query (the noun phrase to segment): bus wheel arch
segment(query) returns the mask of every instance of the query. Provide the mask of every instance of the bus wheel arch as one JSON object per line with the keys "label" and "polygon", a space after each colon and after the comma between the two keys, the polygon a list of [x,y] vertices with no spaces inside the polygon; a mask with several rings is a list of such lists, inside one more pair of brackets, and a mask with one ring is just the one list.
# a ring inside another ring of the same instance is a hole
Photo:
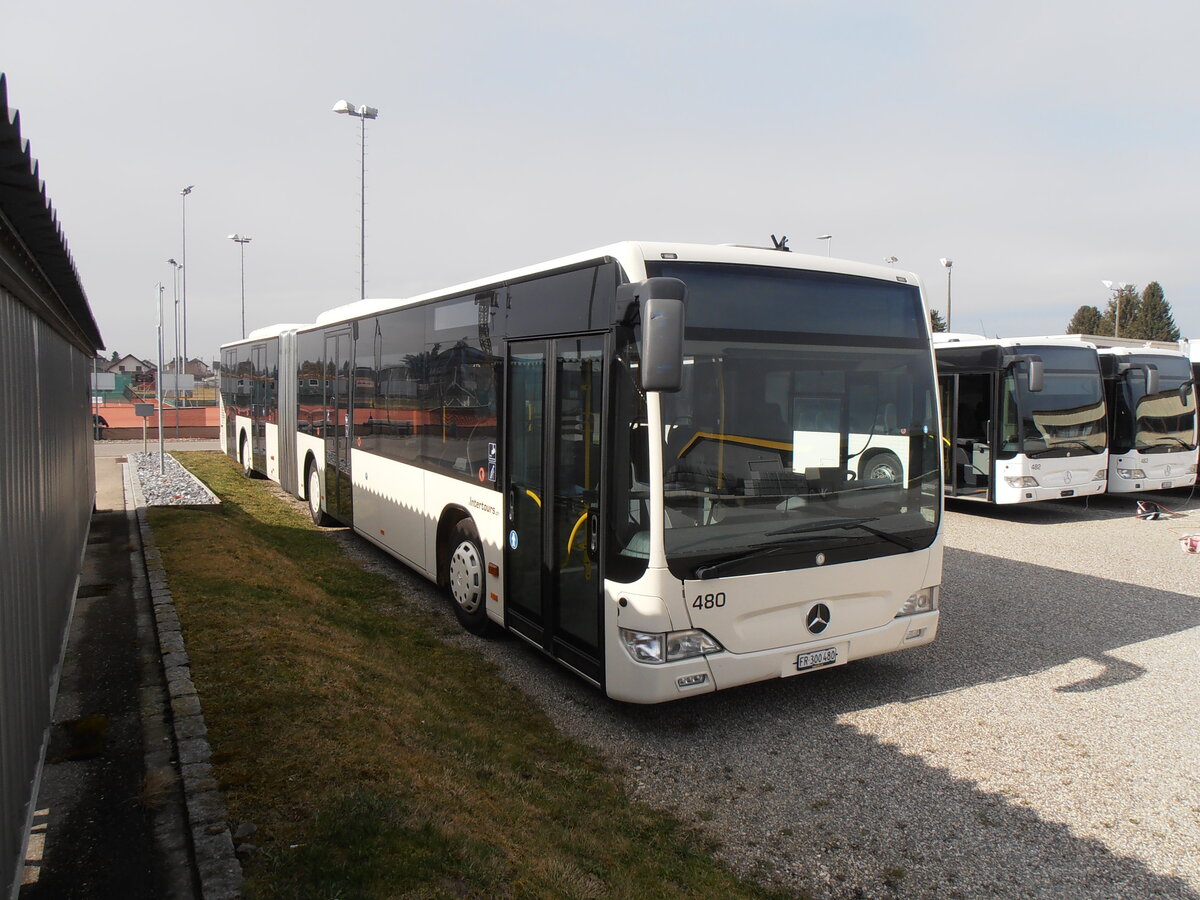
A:
{"label": "bus wheel arch", "polygon": [[487,591],[486,561],[477,527],[469,513],[460,507],[448,507],[443,513],[437,531],[438,581],[449,593],[456,617],[464,629],[481,636],[488,633],[491,623],[486,611]]}

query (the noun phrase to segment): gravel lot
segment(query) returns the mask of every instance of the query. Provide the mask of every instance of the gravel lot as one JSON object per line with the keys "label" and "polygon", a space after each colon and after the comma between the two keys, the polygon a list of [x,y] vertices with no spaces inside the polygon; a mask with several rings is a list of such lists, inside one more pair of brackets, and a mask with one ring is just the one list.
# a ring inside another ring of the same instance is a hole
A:
{"label": "gravel lot", "polygon": [[[1188,517],[1148,522],[1134,517],[1136,496],[999,508],[951,504],[947,514],[942,630],[934,645],[813,674],[652,707],[614,704],[516,639],[453,638],[479,650],[541,705],[555,722],[623,767],[636,797],[702,825],[717,837],[731,866],[781,888],[818,897],[1200,898],[1200,681],[1195,674],[1200,633],[1200,555],[1181,552],[1177,534],[1200,531],[1200,496],[1170,491],[1154,498]],[[341,529],[336,538],[453,620],[446,601],[425,581]]]}

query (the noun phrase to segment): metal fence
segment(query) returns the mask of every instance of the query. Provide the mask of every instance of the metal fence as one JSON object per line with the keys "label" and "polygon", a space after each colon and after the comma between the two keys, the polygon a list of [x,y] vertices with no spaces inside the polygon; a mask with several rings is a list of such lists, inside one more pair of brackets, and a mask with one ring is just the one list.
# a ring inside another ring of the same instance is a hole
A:
{"label": "metal fence", "polygon": [[20,133],[18,118],[8,110],[6,81],[0,73],[0,898],[14,892],[51,716],[51,706],[86,543],[95,485],[89,394],[92,359],[101,342],[57,221]]}

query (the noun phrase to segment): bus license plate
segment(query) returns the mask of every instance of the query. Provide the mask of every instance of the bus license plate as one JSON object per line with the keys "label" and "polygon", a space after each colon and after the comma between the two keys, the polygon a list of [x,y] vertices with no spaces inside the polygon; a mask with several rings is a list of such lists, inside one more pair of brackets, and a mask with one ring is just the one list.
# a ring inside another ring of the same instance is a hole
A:
{"label": "bus license plate", "polygon": [[1162,485],[1162,489],[1169,489],[1173,487],[1173,482],[1164,482]]}
{"label": "bus license plate", "polygon": [[837,648],[828,648],[799,654],[796,660],[796,671],[803,671],[836,663],[838,654]]}

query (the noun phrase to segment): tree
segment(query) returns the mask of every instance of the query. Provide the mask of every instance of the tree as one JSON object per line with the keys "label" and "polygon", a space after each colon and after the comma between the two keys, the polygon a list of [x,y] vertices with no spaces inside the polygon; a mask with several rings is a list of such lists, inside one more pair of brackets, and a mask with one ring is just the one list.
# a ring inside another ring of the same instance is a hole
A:
{"label": "tree", "polygon": [[1164,341],[1178,341],[1181,334],[1173,319],[1170,305],[1166,300],[1162,287],[1157,281],[1151,281],[1143,291],[1135,319],[1131,320],[1132,327],[1128,336],[1147,340]]}
{"label": "tree", "polygon": [[1098,335],[1102,332],[1098,330],[1102,325],[1103,317],[1097,307],[1088,305],[1080,306],[1066,327],[1066,334]]}
{"label": "tree", "polygon": [[1137,337],[1134,333],[1134,324],[1137,320],[1141,301],[1134,285],[1120,290],[1110,299],[1101,319],[1100,328],[1093,334],[1125,338]]}
{"label": "tree", "polygon": [[935,333],[946,332],[947,328],[946,324],[939,312],[935,309],[930,309],[930,319],[931,331]]}
{"label": "tree", "polygon": [[119,352],[113,349],[110,362],[114,363],[120,361],[120,357]]}

